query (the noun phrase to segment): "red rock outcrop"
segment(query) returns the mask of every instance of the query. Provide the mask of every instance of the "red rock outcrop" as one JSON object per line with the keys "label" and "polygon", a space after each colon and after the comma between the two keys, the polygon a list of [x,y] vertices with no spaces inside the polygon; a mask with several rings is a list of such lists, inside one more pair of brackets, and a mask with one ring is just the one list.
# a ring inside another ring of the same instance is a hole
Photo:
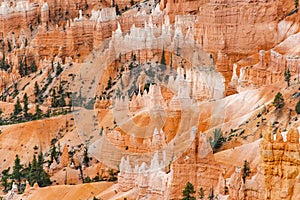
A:
{"label": "red rock outcrop", "polygon": [[270,131],[263,134],[263,138],[261,142],[260,150],[263,163],[262,165],[262,169],[264,177],[265,190],[265,199],[279,200],[280,199],[299,199],[299,192],[300,184],[299,180],[300,168],[299,170],[300,162],[300,158],[299,154],[300,150],[299,137],[299,133],[297,129],[291,128],[287,133],[285,142],[280,132],[276,134],[276,138],[274,141],[273,135]]}
{"label": "red rock outcrop", "polygon": [[[185,187],[187,182],[191,182],[193,184],[196,191],[199,191],[200,187],[202,187],[207,195],[212,188],[212,187],[217,188],[219,183],[219,178],[223,176],[224,170],[221,165],[214,161],[214,156],[210,145],[205,135],[200,135],[200,137],[196,137],[194,142],[188,150],[177,160],[173,163],[171,167],[173,172],[173,179],[170,191],[170,199],[178,199],[182,194],[182,192]],[[221,187],[219,192],[221,195],[225,191]]]}

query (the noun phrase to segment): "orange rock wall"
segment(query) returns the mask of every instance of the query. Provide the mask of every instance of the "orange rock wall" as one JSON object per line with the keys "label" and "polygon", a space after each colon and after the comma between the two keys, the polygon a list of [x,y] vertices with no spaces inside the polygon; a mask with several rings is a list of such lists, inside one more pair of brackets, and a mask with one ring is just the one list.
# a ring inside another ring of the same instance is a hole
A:
{"label": "orange rock wall", "polygon": [[288,141],[284,142],[283,138],[279,132],[276,136],[276,140],[274,140],[271,132],[268,132],[263,135],[263,139],[260,145],[260,151],[263,163],[262,168],[264,177],[264,181],[266,189],[265,198],[275,200],[284,199],[299,199],[300,197],[299,193],[300,189],[299,175],[300,173],[299,169],[300,159],[299,155],[300,149],[299,138],[299,134],[297,129],[290,129],[286,136]]}

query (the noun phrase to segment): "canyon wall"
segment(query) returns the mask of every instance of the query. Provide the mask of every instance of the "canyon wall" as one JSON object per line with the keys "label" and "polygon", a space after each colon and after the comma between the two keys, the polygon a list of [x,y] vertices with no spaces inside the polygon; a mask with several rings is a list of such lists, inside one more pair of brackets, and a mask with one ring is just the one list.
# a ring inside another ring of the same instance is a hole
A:
{"label": "canyon wall", "polygon": [[128,159],[122,158],[120,166],[120,172],[118,176],[119,191],[126,192],[134,188],[138,188],[139,197],[143,197],[147,196],[152,198],[161,199],[180,199],[183,190],[188,182],[191,182],[194,186],[196,191],[199,191],[201,186],[204,190],[207,196],[212,188],[217,188],[217,193],[224,194],[224,186],[225,182],[223,178],[223,170],[222,166],[215,162],[210,144],[208,142],[205,135],[201,135],[199,139],[197,135],[194,141],[184,154],[180,155],[179,159],[172,161],[168,166],[165,159],[166,155],[162,155],[162,160],[160,161],[157,152],[154,156],[149,167],[144,163],[140,166],[131,167],[131,165]]}
{"label": "canyon wall", "polygon": [[[284,41],[277,45],[275,47],[268,51],[261,50],[260,53],[253,56],[257,58],[252,60],[255,62],[250,62],[245,59],[244,61],[242,60],[236,63],[237,69],[241,70],[240,71],[240,76],[238,80],[240,86],[255,85],[262,85],[271,84],[280,81],[284,81],[284,71],[288,68],[292,76],[299,74],[299,69],[300,59],[299,55],[298,44],[300,40],[300,34],[296,33],[288,37]],[[290,47],[293,46],[293,48]]]}
{"label": "canyon wall", "polygon": [[263,164],[262,165],[262,169],[264,177],[265,190],[265,199],[279,200],[280,199],[299,199],[300,179],[299,166],[300,160],[299,153],[300,149],[299,138],[299,134],[298,130],[293,128],[286,133],[277,133],[275,139],[271,131],[264,133],[263,138],[260,145],[260,150]]}

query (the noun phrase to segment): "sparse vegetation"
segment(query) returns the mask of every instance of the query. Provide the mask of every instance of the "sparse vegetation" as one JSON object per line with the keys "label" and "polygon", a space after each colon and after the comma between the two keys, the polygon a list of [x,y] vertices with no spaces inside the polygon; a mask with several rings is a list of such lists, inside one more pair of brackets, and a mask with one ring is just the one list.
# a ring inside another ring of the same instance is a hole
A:
{"label": "sparse vegetation", "polygon": [[286,70],[285,68],[284,76],[286,83],[287,81],[287,86],[289,87],[290,86],[290,82],[291,74],[289,68],[287,68]]}
{"label": "sparse vegetation", "polygon": [[209,200],[214,200],[215,198],[214,191],[214,187],[212,186],[209,194],[208,197]]}
{"label": "sparse vegetation", "polygon": [[89,166],[90,157],[89,159],[88,155],[88,149],[89,148],[85,147],[84,152],[83,164],[87,167]]}
{"label": "sparse vegetation", "polygon": [[221,129],[214,129],[213,131],[214,137],[214,139],[211,138],[213,137],[209,137],[209,141],[212,148],[213,148],[214,152],[219,149],[222,145],[222,143],[226,141],[226,138],[224,137],[223,136]]}
{"label": "sparse vegetation", "polygon": [[200,186],[199,193],[199,199],[202,199],[200,200],[204,199],[205,195],[204,194],[204,189],[201,187]]}
{"label": "sparse vegetation", "polygon": [[246,159],[244,162],[244,164],[242,170],[242,179],[245,184],[245,182],[247,177],[250,176],[251,172],[249,163]]}
{"label": "sparse vegetation", "polygon": [[296,113],[299,114],[300,114],[300,100],[299,100],[296,105],[295,108]]}
{"label": "sparse vegetation", "polygon": [[284,100],[283,95],[279,92],[278,92],[275,97],[273,102],[273,106],[274,105],[276,109],[279,109],[283,107],[284,105]]}
{"label": "sparse vegetation", "polygon": [[120,16],[118,15],[122,15],[121,14],[118,4],[115,5],[116,15]]}
{"label": "sparse vegetation", "polygon": [[52,184],[50,180],[50,176],[45,172],[43,168],[44,160],[42,153],[40,152],[37,159],[35,154],[31,163],[29,163],[28,167],[25,166],[21,164],[21,161],[18,155],[16,155],[12,172],[10,175],[10,166],[9,168],[2,171],[1,183],[4,188],[3,191],[6,192],[11,189],[11,187],[14,180],[17,184],[19,193],[23,193],[25,188],[25,185],[24,180],[26,180],[30,183],[31,187],[34,183],[38,183],[39,187],[44,187]]}
{"label": "sparse vegetation", "polygon": [[182,193],[183,197],[183,199],[181,200],[195,200],[197,199],[193,196],[196,192],[193,185],[191,184],[193,183],[188,182]]}

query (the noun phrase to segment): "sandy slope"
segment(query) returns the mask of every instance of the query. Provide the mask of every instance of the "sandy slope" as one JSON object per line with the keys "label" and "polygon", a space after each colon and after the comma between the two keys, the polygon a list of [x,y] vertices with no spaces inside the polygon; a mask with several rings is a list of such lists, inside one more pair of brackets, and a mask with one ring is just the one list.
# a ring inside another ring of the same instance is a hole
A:
{"label": "sandy slope", "polygon": [[114,184],[111,182],[98,182],[96,183],[87,184],[73,185],[67,185],[53,186],[45,188],[40,188],[36,190],[30,190],[28,194],[24,194],[23,196],[20,196],[16,199],[21,200],[43,200],[41,199],[50,200],[92,200],[94,196],[95,196],[108,188]]}

